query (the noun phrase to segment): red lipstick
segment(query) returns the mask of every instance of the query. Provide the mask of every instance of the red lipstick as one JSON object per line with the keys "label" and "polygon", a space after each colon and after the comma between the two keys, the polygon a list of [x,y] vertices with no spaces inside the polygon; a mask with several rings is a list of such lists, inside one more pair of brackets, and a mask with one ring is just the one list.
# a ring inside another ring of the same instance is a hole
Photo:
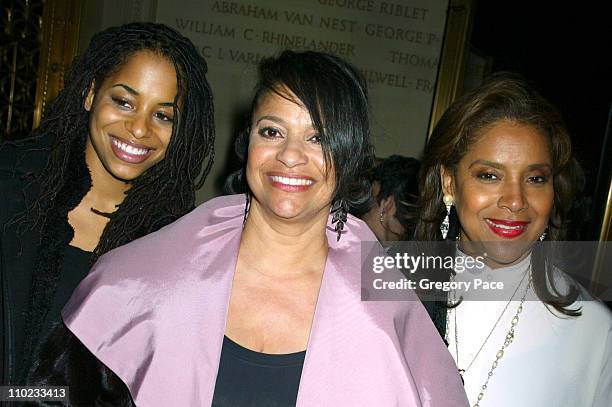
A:
{"label": "red lipstick", "polygon": [[491,231],[497,235],[506,238],[514,238],[522,234],[527,230],[527,225],[531,222],[525,221],[513,221],[487,218],[485,220]]}

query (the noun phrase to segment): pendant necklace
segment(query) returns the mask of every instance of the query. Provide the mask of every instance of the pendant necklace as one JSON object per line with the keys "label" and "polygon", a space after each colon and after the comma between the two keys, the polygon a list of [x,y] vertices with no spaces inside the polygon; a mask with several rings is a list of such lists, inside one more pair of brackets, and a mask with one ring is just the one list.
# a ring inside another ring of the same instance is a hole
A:
{"label": "pendant necklace", "polygon": [[[503,344],[498,351],[485,380],[477,397],[477,400],[473,407],[480,407],[480,403],[483,398],[489,382],[500,362],[503,357],[507,347],[511,344],[515,337],[515,329],[519,321],[519,315],[522,313],[525,300],[532,283],[531,272],[531,266],[529,266],[506,305],[474,357],[465,369],[458,368],[462,381],[464,382],[463,376],[471,367],[481,352],[505,313],[526,277],[529,276],[526,288],[511,322],[510,328],[507,333]],[[447,313],[447,318],[450,317],[450,313],[453,312],[454,324],[455,354],[457,365],[459,367],[458,342],[457,313],[455,308],[450,308]],[[448,302],[454,305],[456,298],[456,294],[453,290]],[[448,344],[449,325],[447,322],[446,327],[446,339]],[[451,280],[454,280],[454,275],[451,275]]]}

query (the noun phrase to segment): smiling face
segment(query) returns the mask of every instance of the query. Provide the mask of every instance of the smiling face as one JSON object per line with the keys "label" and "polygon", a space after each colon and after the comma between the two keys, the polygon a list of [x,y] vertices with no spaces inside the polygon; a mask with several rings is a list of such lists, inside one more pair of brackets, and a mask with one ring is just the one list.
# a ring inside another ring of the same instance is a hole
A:
{"label": "smiling face", "polygon": [[251,205],[258,206],[265,214],[288,220],[312,219],[314,217],[327,217],[335,185],[333,170],[327,173],[324,157],[319,135],[313,127],[309,112],[291,92],[285,89],[280,89],[288,98],[283,97],[273,92],[268,92],[261,97],[253,113],[251,124],[246,171],[247,180],[254,199]]}
{"label": "smiling face", "polygon": [[453,197],[461,227],[460,238],[464,246],[474,246],[473,242],[487,253],[490,265],[494,267],[516,263],[528,254],[533,244],[546,229],[552,209],[554,197],[552,161],[548,143],[545,137],[531,126],[505,120],[501,120],[485,130],[460,161],[453,175],[442,168],[442,180],[444,193]]}
{"label": "smiling face", "polygon": [[89,137],[87,144],[88,154],[88,166],[92,172],[101,167],[114,178],[125,181],[133,180],[164,158],[172,133],[174,117],[173,106],[177,91],[176,72],[171,62],[164,57],[149,51],[141,51],[134,54],[118,71],[106,78],[102,84],[94,91],[93,84],[85,101],[85,109],[90,112]]}

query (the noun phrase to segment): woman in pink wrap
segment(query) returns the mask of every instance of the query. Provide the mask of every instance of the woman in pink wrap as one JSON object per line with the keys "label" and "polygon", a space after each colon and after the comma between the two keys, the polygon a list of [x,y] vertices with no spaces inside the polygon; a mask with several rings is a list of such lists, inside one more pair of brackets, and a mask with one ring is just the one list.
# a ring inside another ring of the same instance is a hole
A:
{"label": "woman in pink wrap", "polygon": [[454,407],[468,404],[453,360],[419,301],[410,291],[406,301],[361,301],[361,242],[368,241],[382,254],[374,235],[363,222],[346,214],[347,207],[367,199],[365,173],[371,162],[367,90],[363,78],[353,66],[336,57],[321,53],[284,51],[279,57],[263,60],[248,127],[235,143],[245,166],[233,177],[233,186],[244,185],[247,193],[213,199],[169,226],[103,256],[73,296],[63,313],[67,326],[92,353],[125,382],[136,406],[351,406]]}

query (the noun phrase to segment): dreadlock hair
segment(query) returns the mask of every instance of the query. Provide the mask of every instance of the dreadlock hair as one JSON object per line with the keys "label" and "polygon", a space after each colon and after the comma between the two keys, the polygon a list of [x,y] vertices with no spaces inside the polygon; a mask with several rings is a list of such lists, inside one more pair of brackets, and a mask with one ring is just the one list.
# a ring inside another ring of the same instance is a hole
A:
{"label": "dreadlock hair", "polygon": [[332,200],[350,206],[362,204],[370,198],[370,184],[367,178],[367,171],[371,166],[373,158],[373,148],[369,140],[370,135],[367,85],[362,75],[354,66],[336,56],[320,52],[308,51],[297,52],[285,50],[279,56],[261,60],[259,67],[259,80],[256,86],[247,127],[238,135],[235,144],[235,150],[244,167],[229,176],[224,189],[234,193],[249,191],[246,181],[245,170],[247,160],[251,117],[262,98],[271,92],[294,102],[302,104],[309,112],[313,126],[321,136],[321,144],[327,169],[334,168],[336,185]]}
{"label": "dreadlock hair", "polygon": [[[202,186],[212,166],[214,155],[214,133],[212,92],[206,79],[207,65],[191,41],[176,31],[162,24],[146,23],[132,23],[110,28],[95,35],[84,53],[75,60],[65,82],[65,87],[50,106],[40,127],[33,131],[29,140],[51,139],[47,165],[25,188],[36,188],[36,198],[26,204],[26,211],[14,220],[20,230],[39,228],[41,237],[34,265],[33,279],[26,317],[24,353],[21,376],[27,372],[30,356],[34,351],[37,343],[35,334],[44,322],[57,286],[65,248],[73,238],[74,233],[67,220],[67,213],[78,205],[91,187],[91,179],[85,160],[85,148],[88,136],[89,114],[83,107],[91,86],[98,89],[107,77],[115,73],[138,51],[150,51],[170,61],[175,68],[177,81],[177,94],[174,105],[174,122],[171,139],[164,158],[132,182],[123,201],[113,213],[105,215],[110,218],[91,257],[92,265],[100,255],[158,229],[191,210],[194,206],[196,190]],[[180,110],[176,107],[179,99],[182,103]]]}

